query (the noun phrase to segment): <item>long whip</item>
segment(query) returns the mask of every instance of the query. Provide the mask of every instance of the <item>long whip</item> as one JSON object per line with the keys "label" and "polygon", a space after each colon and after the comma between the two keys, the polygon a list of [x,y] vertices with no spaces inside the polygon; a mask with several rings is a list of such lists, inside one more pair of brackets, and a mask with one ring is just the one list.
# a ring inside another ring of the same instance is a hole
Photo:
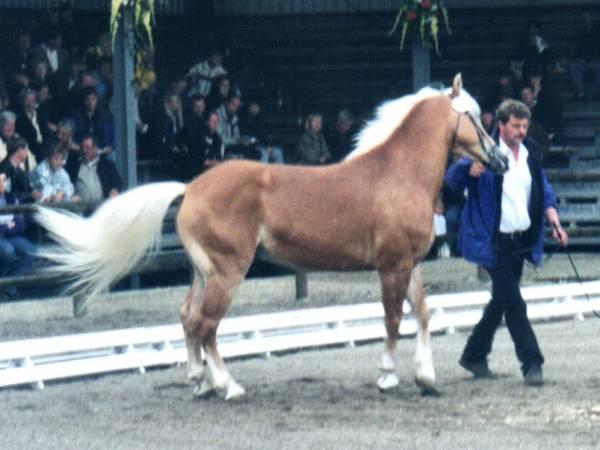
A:
{"label": "long whip", "polygon": [[[579,284],[583,287],[583,281],[575,265],[568,248],[565,248],[565,252],[567,256],[571,266],[575,274],[577,280]],[[592,311],[595,316],[600,319],[600,315],[591,305],[591,300],[589,296],[585,290],[583,292],[586,299],[590,305]],[[553,223],[553,227],[560,236],[560,232],[556,223]]]}

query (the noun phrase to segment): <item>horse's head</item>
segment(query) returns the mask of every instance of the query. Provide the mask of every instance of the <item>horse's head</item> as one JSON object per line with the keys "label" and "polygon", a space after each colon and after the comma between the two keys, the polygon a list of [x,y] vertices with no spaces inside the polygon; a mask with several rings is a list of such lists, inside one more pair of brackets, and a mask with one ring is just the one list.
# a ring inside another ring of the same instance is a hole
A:
{"label": "horse's head", "polygon": [[480,119],[480,108],[476,101],[462,87],[462,79],[460,74],[457,74],[454,79],[450,94],[453,109],[457,112],[454,125],[450,150],[469,157],[475,160],[480,161],[489,167],[492,171],[502,174],[508,170],[508,160],[500,151],[496,143],[485,130],[482,125]]}

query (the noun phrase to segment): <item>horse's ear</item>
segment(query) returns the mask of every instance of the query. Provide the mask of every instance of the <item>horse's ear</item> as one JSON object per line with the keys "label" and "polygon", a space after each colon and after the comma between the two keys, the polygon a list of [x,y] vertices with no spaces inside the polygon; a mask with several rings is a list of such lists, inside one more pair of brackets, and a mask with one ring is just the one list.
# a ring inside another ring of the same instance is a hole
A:
{"label": "horse's ear", "polygon": [[460,95],[462,87],[462,78],[461,73],[457,73],[459,74],[456,74],[453,81],[452,90],[450,97],[453,98],[457,97]]}

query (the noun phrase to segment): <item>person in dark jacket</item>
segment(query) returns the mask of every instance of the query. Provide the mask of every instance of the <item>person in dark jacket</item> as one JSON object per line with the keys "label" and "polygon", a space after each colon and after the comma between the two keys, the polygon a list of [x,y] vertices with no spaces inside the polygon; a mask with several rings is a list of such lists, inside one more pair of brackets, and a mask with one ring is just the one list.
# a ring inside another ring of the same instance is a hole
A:
{"label": "person in dark jacket", "polygon": [[467,187],[468,197],[463,210],[459,238],[459,244],[464,258],[486,268],[492,279],[492,297],[485,309],[482,318],[473,330],[458,364],[478,377],[494,377],[488,366],[487,357],[491,351],[494,334],[504,317],[515,346],[526,384],[536,386],[543,384],[542,366],[544,359],[526,312],[526,305],[521,295],[519,284],[525,259],[535,264],[540,265],[543,248],[544,216],[553,228],[553,235],[562,247],[567,245],[568,237],[560,225],[555,196],[542,169],[535,142],[525,140],[531,113],[524,103],[509,99],[500,105],[496,116],[499,133],[499,147],[509,160],[509,170],[503,175],[496,175],[477,162],[464,158],[451,165],[446,174],[446,185],[455,192],[463,192]]}
{"label": "person in dark jacket", "polygon": [[[18,276],[26,274],[31,268],[37,250],[36,246],[32,243],[24,236],[26,225],[25,219],[22,214],[4,213],[0,215],[0,276]],[[8,177],[4,167],[0,167],[0,208],[19,204],[17,198],[7,191],[8,183]],[[10,298],[17,297],[17,289],[13,286],[5,290],[6,295]]]}
{"label": "person in dark jacket", "polygon": [[80,197],[82,203],[88,204],[91,206],[97,206],[106,199],[117,196],[120,192],[122,188],[122,180],[117,171],[115,163],[104,155],[99,154],[97,143],[94,136],[90,135],[86,135],[81,139],[80,146],[80,158],[77,151],[70,151],[65,168],[71,180],[75,187],[75,194]]}

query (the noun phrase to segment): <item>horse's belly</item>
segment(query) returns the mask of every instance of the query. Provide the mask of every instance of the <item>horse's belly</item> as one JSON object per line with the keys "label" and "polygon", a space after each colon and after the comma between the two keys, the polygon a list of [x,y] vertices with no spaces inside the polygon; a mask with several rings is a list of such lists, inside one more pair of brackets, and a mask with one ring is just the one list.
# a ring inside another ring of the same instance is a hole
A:
{"label": "horse's belly", "polygon": [[368,244],[343,242],[338,239],[320,239],[292,238],[288,237],[284,239],[266,239],[261,242],[262,246],[273,259],[291,267],[315,270],[360,270],[373,268],[373,259]]}

